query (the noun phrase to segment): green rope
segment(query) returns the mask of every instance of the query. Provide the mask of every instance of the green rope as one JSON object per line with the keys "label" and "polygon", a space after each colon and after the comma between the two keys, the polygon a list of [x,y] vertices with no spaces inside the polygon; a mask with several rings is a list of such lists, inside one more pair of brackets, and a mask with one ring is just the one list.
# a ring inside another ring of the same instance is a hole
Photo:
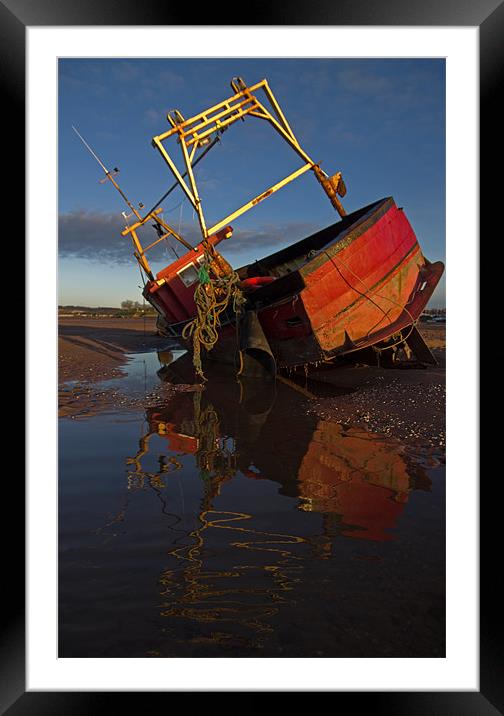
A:
{"label": "green rope", "polygon": [[203,264],[200,268],[198,273],[198,277],[199,283],[204,285],[209,283],[211,279],[210,278],[208,268],[206,264]]}

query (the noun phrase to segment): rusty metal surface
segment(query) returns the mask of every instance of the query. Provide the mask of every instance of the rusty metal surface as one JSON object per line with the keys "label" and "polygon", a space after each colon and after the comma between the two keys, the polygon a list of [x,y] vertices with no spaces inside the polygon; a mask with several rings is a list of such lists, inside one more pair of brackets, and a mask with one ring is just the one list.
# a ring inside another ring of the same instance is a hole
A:
{"label": "rusty metal surface", "polygon": [[317,268],[305,274],[306,288],[300,295],[314,333],[322,351],[329,353],[336,351],[354,350],[360,346],[372,344],[374,340],[383,340],[384,334],[395,332],[397,321],[404,319],[405,325],[414,323],[418,316],[418,309],[413,299],[421,284],[425,283],[422,272],[426,264],[413,231],[403,211],[390,202],[383,210],[363,222],[365,230],[352,237],[352,231],[331,250],[320,252]]}

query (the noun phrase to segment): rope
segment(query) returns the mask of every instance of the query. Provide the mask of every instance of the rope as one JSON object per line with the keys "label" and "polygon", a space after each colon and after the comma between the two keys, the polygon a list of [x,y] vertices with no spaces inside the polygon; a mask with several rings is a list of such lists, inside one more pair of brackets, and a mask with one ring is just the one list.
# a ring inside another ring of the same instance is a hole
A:
{"label": "rope", "polygon": [[211,351],[218,339],[218,331],[221,325],[220,320],[221,315],[231,302],[237,321],[241,313],[245,299],[239,285],[239,276],[209,242],[204,241],[204,260],[199,270],[198,281],[194,296],[197,312],[196,317],[184,327],[182,334],[184,340],[192,337],[193,345],[193,363],[197,374],[206,381],[201,362],[201,348]]}
{"label": "rope", "polygon": [[182,219],[183,210],[184,206],[184,202],[182,200],[179,205],[180,209],[179,210],[178,232],[179,236],[180,235]]}
{"label": "rope", "polygon": [[145,280],[141,265],[139,264],[138,263],[141,278],[143,286],[144,289],[145,287],[146,282]]}

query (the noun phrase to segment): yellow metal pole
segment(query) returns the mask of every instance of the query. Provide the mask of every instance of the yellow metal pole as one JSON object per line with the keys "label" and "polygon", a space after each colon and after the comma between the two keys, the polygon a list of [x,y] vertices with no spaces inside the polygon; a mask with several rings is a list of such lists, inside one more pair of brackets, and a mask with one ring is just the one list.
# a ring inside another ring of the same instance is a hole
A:
{"label": "yellow metal pole", "polygon": [[189,250],[197,251],[197,248],[192,246],[191,244],[184,239],[173,229],[165,222],[161,218],[157,218],[158,223],[167,230],[167,232],[171,235],[185,247]]}
{"label": "yellow metal pole", "polygon": [[305,165],[271,187],[261,194],[256,197],[216,224],[208,229],[208,235],[213,234],[223,227],[230,221],[244,213],[251,208],[270,196],[281,188],[312,168],[311,162]]}
{"label": "yellow metal pole", "polygon": [[289,133],[293,140],[297,142],[296,138],[279,105],[266,79],[264,83],[263,89],[267,97],[285,130]]}
{"label": "yellow metal pole", "polygon": [[190,159],[191,165],[194,158],[195,153],[198,147],[198,142],[195,142],[192,147],[189,159]]}
{"label": "yellow metal pole", "polygon": [[160,137],[154,137],[152,141],[159,151],[165,160],[177,180],[191,203],[195,209],[197,208],[195,198],[172,160],[164,148],[160,140]]}
{"label": "yellow metal pole", "polygon": [[137,250],[135,254],[138,261],[149,277],[152,280],[154,277],[149,264],[146,258],[145,258],[143,249],[141,244],[138,238],[135,230],[134,229],[129,232],[131,235],[134,244]]}
{"label": "yellow metal pole", "polygon": [[202,234],[206,239],[207,236],[206,224],[196,183],[186,145],[184,140],[181,138],[181,146],[193,194],[195,201],[195,208],[198,214],[199,221]]}
{"label": "yellow metal pole", "polygon": [[138,219],[141,219],[141,215],[134,206],[128,199],[115,180],[109,171],[106,176],[117,190]]}
{"label": "yellow metal pole", "polygon": [[315,163],[300,146],[295,137],[287,132],[280,124],[262,104],[258,102],[259,107],[265,116],[257,115],[258,117],[267,119],[277,131],[305,162],[309,162],[313,167]]}

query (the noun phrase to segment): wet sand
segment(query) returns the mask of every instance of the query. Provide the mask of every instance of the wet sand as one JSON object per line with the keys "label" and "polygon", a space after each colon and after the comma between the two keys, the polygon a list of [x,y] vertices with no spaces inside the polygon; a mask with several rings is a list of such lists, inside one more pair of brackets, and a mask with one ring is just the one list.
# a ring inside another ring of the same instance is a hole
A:
{"label": "wet sand", "polygon": [[[380,368],[358,365],[313,373],[311,377],[348,393],[318,398],[315,393],[307,402],[307,412],[335,422],[365,427],[370,430],[424,447],[444,451],[445,441],[445,324],[420,324],[419,329],[438,361],[438,366],[423,368]],[[154,318],[106,319],[66,318],[59,321],[59,394],[60,416],[73,417],[86,417],[106,407],[138,407],[135,401],[110,387],[105,390],[100,388],[100,382],[122,376],[129,354],[166,349],[170,340],[156,335]],[[163,392],[167,391],[169,386],[163,385]],[[172,390],[182,390],[180,385]]]}
{"label": "wet sand", "polygon": [[160,350],[166,347],[168,343],[167,339],[156,335],[155,318],[106,319],[92,318],[64,318],[59,320],[59,338],[58,343],[59,365],[59,417],[88,417],[105,408],[135,406],[133,401],[113,389],[100,389],[100,382],[120,377],[125,374],[124,367],[128,360],[128,354]]}
{"label": "wet sand", "polygon": [[59,383],[70,381],[87,381],[94,382],[120,376],[124,372],[120,369],[127,361],[127,353],[160,349],[166,345],[167,339],[156,335],[155,318],[146,318],[111,319],[89,318],[64,318],[59,320]]}
{"label": "wet sand", "polygon": [[438,366],[382,368],[359,365],[319,373],[317,378],[340,388],[352,388],[354,392],[333,398],[324,398],[311,400],[308,410],[322,418],[332,420],[342,424],[351,424],[422,447],[432,448],[444,452],[446,438],[445,417],[446,384],[445,371],[446,324],[429,325],[420,324],[419,329],[437,361]]}

